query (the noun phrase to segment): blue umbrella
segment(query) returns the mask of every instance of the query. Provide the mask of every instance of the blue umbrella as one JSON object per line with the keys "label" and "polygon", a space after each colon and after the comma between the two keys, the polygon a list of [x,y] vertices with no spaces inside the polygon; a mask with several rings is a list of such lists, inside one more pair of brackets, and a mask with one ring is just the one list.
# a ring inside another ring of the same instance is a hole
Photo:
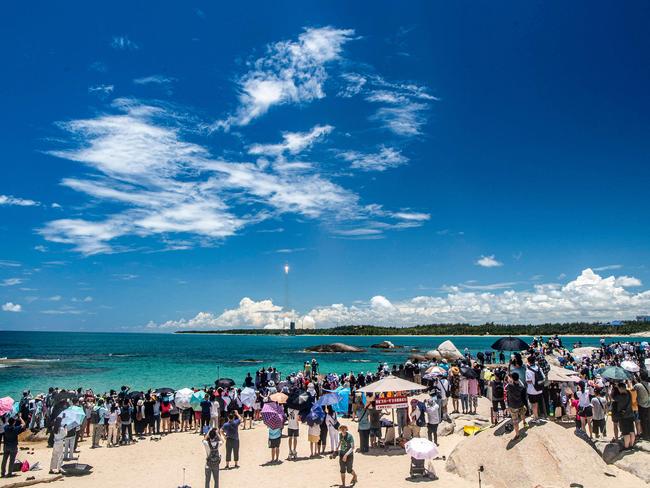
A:
{"label": "blue umbrella", "polygon": [[314,405],[309,413],[306,418],[306,423],[310,426],[321,424],[324,419],[326,415],[322,408],[318,405]]}
{"label": "blue umbrella", "polygon": [[331,392],[333,393],[328,393],[322,396],[316,403],[316,405],[323,407],[323,406],[336,405],[340,403],[343,399],[343,396],[336,392]]}

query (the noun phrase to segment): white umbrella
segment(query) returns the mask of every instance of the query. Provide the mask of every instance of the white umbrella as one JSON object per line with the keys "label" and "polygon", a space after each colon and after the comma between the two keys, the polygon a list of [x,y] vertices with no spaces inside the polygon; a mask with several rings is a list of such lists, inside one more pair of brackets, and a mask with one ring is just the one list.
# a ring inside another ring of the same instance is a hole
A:
{"label": "white umbrella", "polygon": [[405,446],[406,453],[412,457],[419,460],[424,460],[433,459],[437,457],[439,453],[438,449],[434,443],[424,438],[418,438],[416,437],[407,442]]}
{"label": "white umbrella", "polygon": [[191,407],[191,401],[194,391],[188,388],[184,388],[177,391],[174,397],[174,401],[177,407],[181,409],[187,409]]}
{"label": "white umbrella", "polygon": [[391,375],[357,390],[360,392],[365,393],[383,393],[392,392],[415,391],[427,390],[427,387],[416,383],[401,379]]}
{"label": "white umbrella", "polygon": [[240,395],[240,399],[243,405],[250,407],[254,404],[256,398],[256,394],[255,390],[249,387],[247,387],[242,390]]}
{"label": "white umbrella", "polygon": [[626,361],[621,362],[621,367],[627,371],[635,373],[635,372],[639,372],[640,368],[639,365],[630,360],[626,360]]}

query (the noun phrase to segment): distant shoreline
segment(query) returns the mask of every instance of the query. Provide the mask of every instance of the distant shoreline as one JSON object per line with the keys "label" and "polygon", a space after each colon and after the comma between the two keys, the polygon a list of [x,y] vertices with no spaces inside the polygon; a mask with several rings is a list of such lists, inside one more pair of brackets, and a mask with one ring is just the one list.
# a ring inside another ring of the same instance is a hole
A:
{"label": "distant shoreline", "polygon": [[[174,334],[218,335],[233,336],[239,336],[243,335],[250,336],[271,336],[294,337],[474,337],[478,338],[485,337],[499,337],[508,334],[393,334],[389,333],[383,334],[338,334],[334,333],[328,334],[300,334],[292,335],[288,333],[276,333],[270,334],[257,331],[244,332],[242,331],[204,331],[197,330],[193,331],[175,331]],[[576,337],[606,337],[629,337],[650,338],[650,330],[644,332],[628,333],[610,334],[581,334],[567,333],[545,334],[511,334],[514,336],[521,336],[532,337],[536,335],[540,335],[547,337],[551,335]]]}

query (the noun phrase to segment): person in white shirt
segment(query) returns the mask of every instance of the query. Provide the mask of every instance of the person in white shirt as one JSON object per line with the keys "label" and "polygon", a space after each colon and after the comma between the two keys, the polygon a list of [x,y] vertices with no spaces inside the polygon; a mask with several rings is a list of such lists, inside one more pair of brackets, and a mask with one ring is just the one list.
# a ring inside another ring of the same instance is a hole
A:
{"label": "person in white shirt", "polygon": [[214,429],[218,429],[219,427],[220,406],[218,401],[216,397],[213,397],[211,402],[210,411],[210,427]]}
{"label": "person in white shirt", "polygon": [[576,396],[579,401],[579,414],[581,418],[581,430],[585,431],[585,426],[589,427],[588,428],[590,439],[593,435],[592,430],[593,411],[593,407],[591,402],[590,393],[586,383],[582,382],[578,384],[578,388],[576,392]]}
{"label": "person in white shirt", "polygon": [[426,402],[427,437],[429,441],[433,441],[437,446],[437,429],[439,424],[441,420],[440,413],[440,408],[438,402],[432,398]]}
{"label": "person in white shirt", "polygon": [[529,401],[530,402],[533,414],[533,421],[537,422],[539,418],[539,405],[543,400],[543,388],[544,374],[536,363],[535,357],[531,355],[528,358],[528,366],[526,369],[526,375],[527,393]]}
{"label": "person in white shirt", "polygon": [[598,391],[598,394],[591,399],[591,403],[593,415],[592,423],[593,425],[593,432],[597,440],[602,432],[603,437],[606,437],[606,423],[607,413],[609,410],[609,402],[606,396],[606,389],[603,388]]}
{"label": "person in white shirt", "polygon": [[112,404],[110,408],[110,412],[108,418],[108,428],[107,447],[114,447],[118,445],[119,430],[119,426],[118,421],[121,410],[116,404]]}
{"label": "person in white shirt", "polygon": [[58,417],[54,422],[52,429],[54,442],[50,466],[49,474],[55,474],[60,473],[64,455],[64,442],[68,432],[66,427],[62,425],[62,418]]}
{"label": "person in white shirt", "polygon": [[288,430],[288,434],[289,454],[287,459],[297,459],[297,442],[299,435],[299,413],[297,409],[290,408],[287,410]]}

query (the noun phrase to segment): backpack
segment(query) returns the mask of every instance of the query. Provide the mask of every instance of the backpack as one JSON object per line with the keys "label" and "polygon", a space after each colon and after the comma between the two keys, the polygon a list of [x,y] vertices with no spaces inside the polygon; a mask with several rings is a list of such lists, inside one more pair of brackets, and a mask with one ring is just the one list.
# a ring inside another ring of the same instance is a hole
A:
{"label": "backpack", "polygon": [[425,418],[426,407],[423,402],[418,402],[417,406],[420,411],[420,415],[416,421],[416,425],[419,427],[422,427],[426,425],[426,416]]}
{"label": "backpack", "polygon": [[543,388],[544,378],[543,373],[542,373],[540,368],[534,369],[529,366],[528,368],[529,370],[534,372],[534,378],[533,385],[536,390],[540,390]]}
{"label": "backpack", "polygon": [[210,451],[206,459],[206,463],[208,467],[213,468],[218,468],[221,460],[221,457],[218,448],[220,443],[218,443],[213,447],[212,443],[208,440],[208,444]]}
{"label": "backpack", "polygon": [[121,421],[126,422],[130,422],[131,418],[130,412],[128,408],[124,408],[121,410],[120,417]]}
{"label": "backpack", "polygon": [[496,400],[503,400],[504,396],[504,386],[502,381],[495,381],[494,385],[493,386],[493,399]]}
{"label": "backpack", "polygon": [[90,417],[90,423],[93,424],[99,424],[100,420],[99,413],[99,411],[95,409],[92,410]]}

